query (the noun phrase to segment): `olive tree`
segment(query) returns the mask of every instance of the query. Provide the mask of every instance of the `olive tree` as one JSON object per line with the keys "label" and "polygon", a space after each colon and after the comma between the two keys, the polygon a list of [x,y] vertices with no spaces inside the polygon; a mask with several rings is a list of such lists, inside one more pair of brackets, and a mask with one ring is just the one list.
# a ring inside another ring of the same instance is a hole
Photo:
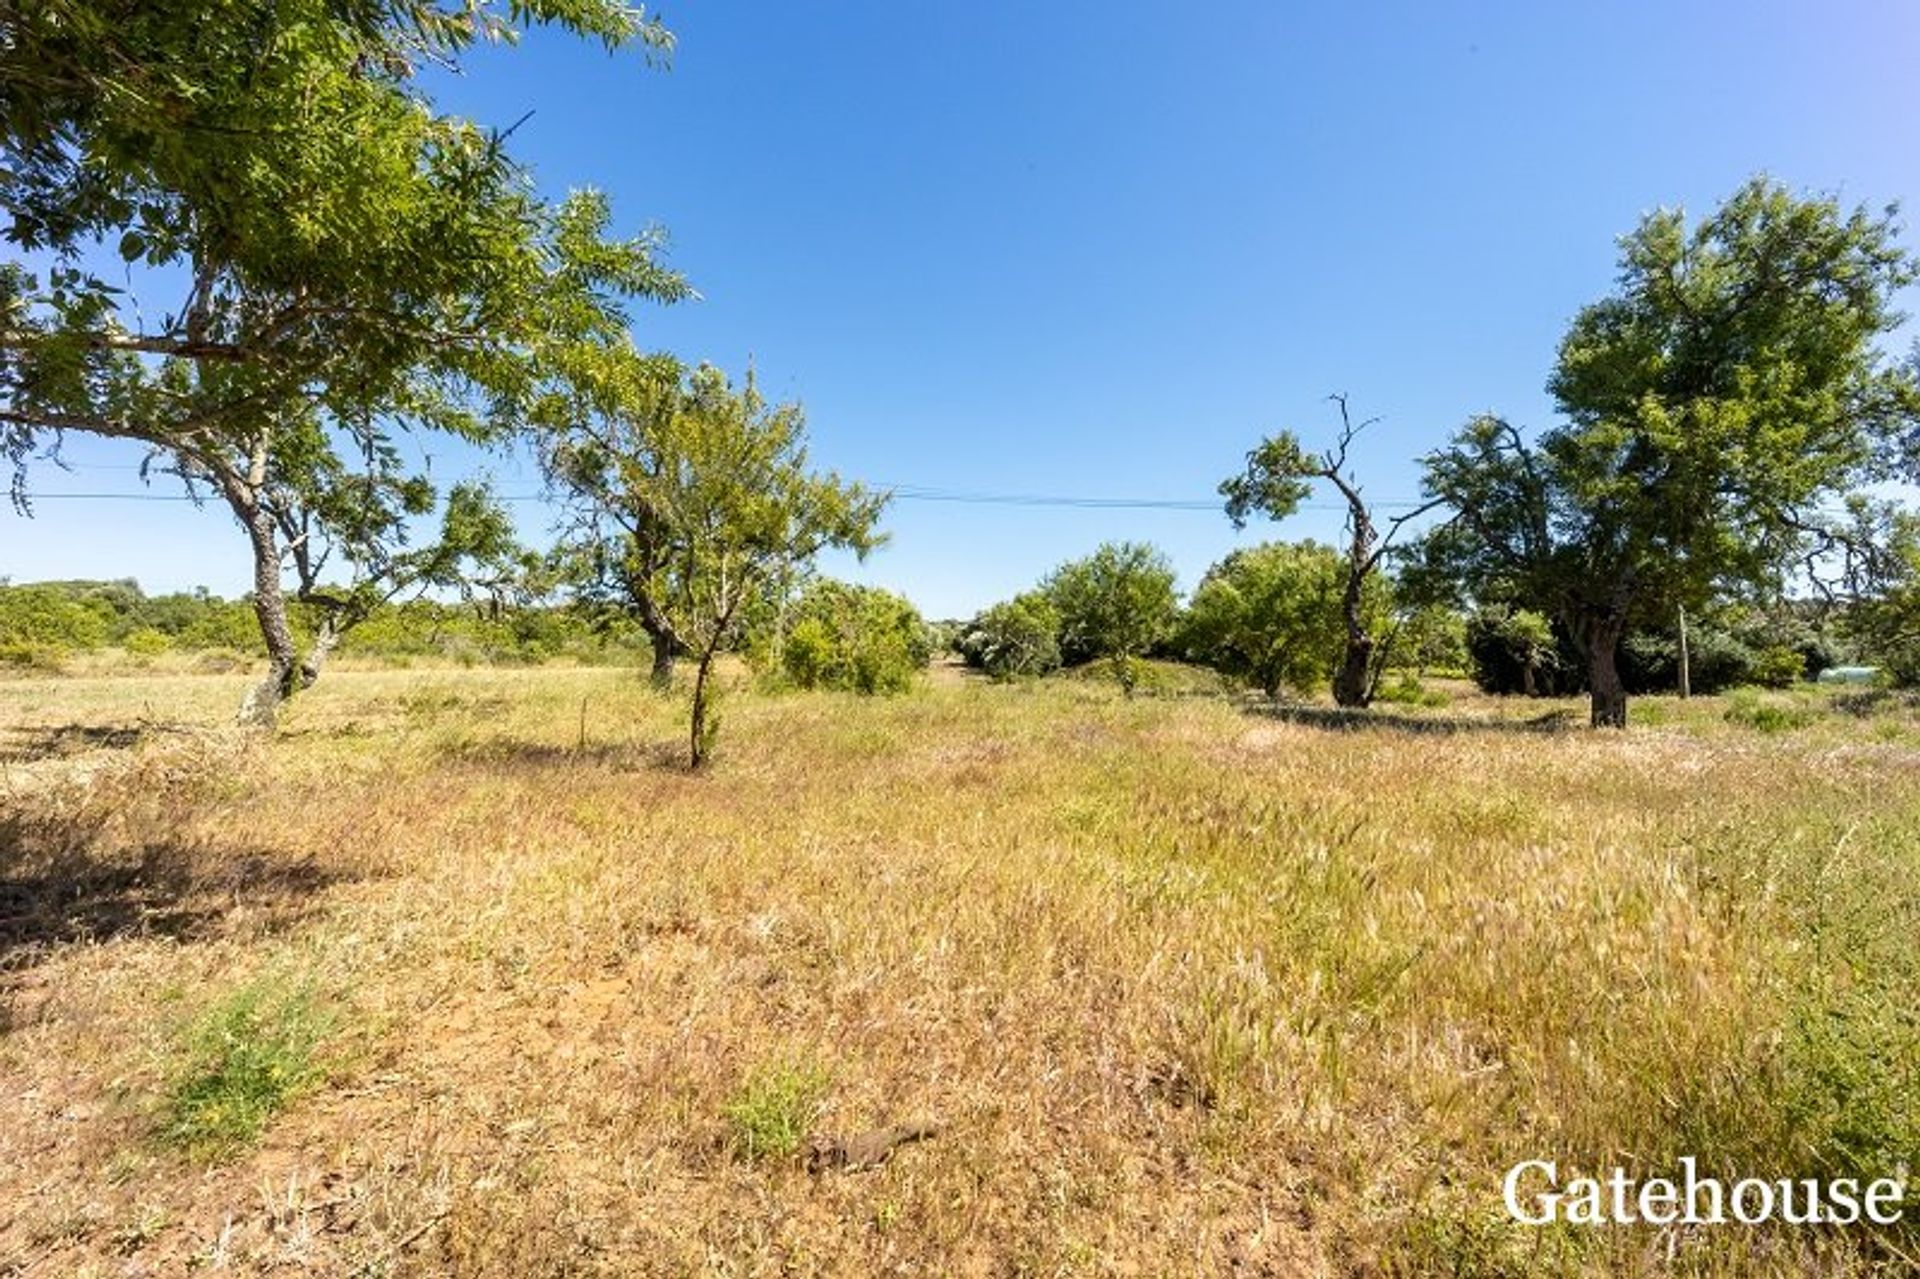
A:
{"label": "olive tree", "polygon": [[1350,467],[1348,458],[1354,441],[1374,420],[1353,422],[1345,394],[1328,397],[1338,406],[1341,424],[1334,446],[1320,454],[1306,450],[1292,432],[1279,432],[1248,453],[1244,470],[1218,486],[1233,526],[1242,529],[1255,512],[1277,521],[1293,514],[1318,481],[1332,486],[1346,506],[1348,543],[1339,614],[1343,629],[1342,657],[1331,675],[1335,702],[1344,708],[1369,705],[1384,667],[1386,651],[1367,607],[1385,558],[1400,530],[1439,504],[1431,500],[1390,519],[1383,530],[1375,518]]}

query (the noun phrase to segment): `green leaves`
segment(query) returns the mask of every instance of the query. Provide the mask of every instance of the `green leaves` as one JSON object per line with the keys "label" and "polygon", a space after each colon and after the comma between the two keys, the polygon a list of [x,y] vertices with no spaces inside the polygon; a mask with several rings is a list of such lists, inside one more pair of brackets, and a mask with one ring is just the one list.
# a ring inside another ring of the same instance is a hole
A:
{"label": "green leaves", "polygon": [[1176,608],[1175,573],[1165,553],[1148,543],[1122,542],[1102,544],[1091,556],[1061,565],[1040,585],[1059,617],[1059,642],[1062,659],[1070,666],[1105,657],[1125,658],[1142,655],[1170,632]]}

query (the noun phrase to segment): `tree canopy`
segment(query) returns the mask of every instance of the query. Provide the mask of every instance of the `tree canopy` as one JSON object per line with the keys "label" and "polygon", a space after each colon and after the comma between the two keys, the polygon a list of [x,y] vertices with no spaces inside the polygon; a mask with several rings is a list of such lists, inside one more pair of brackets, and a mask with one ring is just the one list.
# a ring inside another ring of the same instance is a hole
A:
{"label": "tree canopy", "polygon": [[547,445],[550,475],[573,513],[562,557],[578,589],[630,611],[656,641],[692,653],[697,662],[691,721],[691,762],[700,766],[711,748],[709,675],[715,654],[739,636],[751,602],[790,583],[823,550],[840,547],[863,555],[881,541],[876,527],[887,496],[811,468],[805,445],[805,418],[798,404],[768,405],[750,375],[737,390],[720,370],[706,364],[686,373],[668,360],[617,352],[581,388],[598,410],[555,426]]}
{"label": "tree canopy", "polygon": [[[639,11],[602,0],[440,6],[406,0],[235,0],[198,8],[72,0],[7,12],[7,40],[0,42],[0,197],[19,259],[0,267],[0,443],[14,465],[14,500],[27,503],[26,462],[57,453],[63,433],[76,430],[148,445],[150,467],[222,500],[248,535],[254,560],[255,602],[272,670],[249,703],[251,718],[270,723],[274,704],[306,682],[288,627],[281,574],[292,563],[300,598],[320,600],[306,566],[326,539],[366,582],[400,563],[406,528],[437,500],[421,465],[393,442],[410,431],[453,432],[476,442],[498,439],[524,421],[562,347],[624,331],[623,299],[683,297],[687,286],[657,262],[658,232],[615,238],[605,198],[583,191],[554,206],[539,199],[498,133],[436,109],[417,81],[422,67],[452,65],[475,40],[512,40],[527,24],[548,23],[606,43],[668,47],[667,33]],[[472,530],[473,491],[449,526]]]}
{"label": "tree canopy", "polygon": [[1424,546],[1425,557],[1479,598],[1550,611],[1562,619],[1588,659],[1594,724],[1623,725],[1627,701],[1615,661],[1628,627],[1737,592],[1781,592],[1795,573],[1816,579],[1865,549],[1834,508],[1848,493],[1893,473],[1903,441],[1920,419],[1920,395],[1912,368],[1887,361],[1875,345],[1900,324],[1893,297],[1917,277],[1913,259],[1897,245],[1893,212],[1844,211],[1831,199],[1799,197],[1764,177],[1746,184],[1712,215],[1691,226],[1679,210],[1656,211],[1622,241],[1617,292],[1580,312],[1563,341],[1549,387],[1567,421],[1532,440],[1498,416],[1479,416],[1425,461],[1425,489],[1454,515]]}

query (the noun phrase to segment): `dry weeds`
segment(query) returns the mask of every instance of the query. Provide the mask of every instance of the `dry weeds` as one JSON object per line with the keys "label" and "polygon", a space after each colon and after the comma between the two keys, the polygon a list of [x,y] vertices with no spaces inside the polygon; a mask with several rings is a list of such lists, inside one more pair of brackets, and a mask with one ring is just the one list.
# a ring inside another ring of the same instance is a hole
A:
{"label": "dry weeds", "polygon": [[[1541,709],[1477,702],[1364,727],[1264,715],[1219,699],[1131,700],[1083,681],[1009,688],[955,680],[898,700],[735,694],[716,768],[694,777],[672,765],[679,711],[618,670],[338,673],[294,707],[280,740],[263,746],[218,731],[239,684],[219,677],[0,683],[0,1196],[0,1273],[91,1275],[294,1272],[338,1275],[863,1274],[1867,1273],[1916,1254],[1910,1235],[1522,1230],[1503,1221],[1497,1178],[1518,1157],[1660,1170],[1686,1152],[1713,1166],[1778,1175],[1912,1151],[1920,744],[1910,706],[1770,736],[1724,721],[1711,701],[1656,707],[1661,726],[1605,737],[1523,722]],[[240,988],[279,976],[311,986],[334,1012],[326,1078],[273,1119],[258,1146],[209,1164],[163,1141],[164,1092],[193,1019]],[[805,1157],[742,1159],[727,1117],[748,1081],[796,1060],[821,1068],[820,1134],[937,1120],[940,1131],[869,1170],[808,1172]]]}

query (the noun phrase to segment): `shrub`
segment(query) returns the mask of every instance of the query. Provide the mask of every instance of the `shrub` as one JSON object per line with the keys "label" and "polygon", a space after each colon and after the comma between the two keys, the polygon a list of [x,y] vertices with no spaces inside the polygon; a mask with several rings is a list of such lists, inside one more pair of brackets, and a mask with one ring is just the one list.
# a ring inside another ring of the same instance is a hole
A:
{"label": "shrub", "polygon": [[1043,593],[1030,592],[993,606],[976,617],[958,641],[958,649],[965,663],[999,679],[1041,675],[1058,668],[1063,663],[1058,637],[1060,621],[1057,610]]}
{"label": "shrub", "polygon": [[324,1079],[325,1070],[316,1060],[315,1051],[330,1029],[330,1020],[307,985],[289,986],[273,978],[264,978],[239,989],[203,1013],[183,1033],[183,1063],[168,1088],[165,1138],[199,1155],[218,1155],[255,1139],[267,1120],[295,1097]]}
{"label": "shrub", "polygon": [[1584,666],[1567,636],[1541,613],[1491,604],[1478,611],[1466,624],[1466,645],[1473,678],[1482,691],[1499,694],[1562,695],[1584,688]]}
{"label": "shrub", "polygon": [[1257,687],[1270,696],[1278,696],[1284,686],[1304,693],[1327,685],[1340,659],[1345,635],[1340,606],[1346,575],[1345,559],[1331,548],[1311,542],[1268,543],[1234,552],[1208,570],[1181,621],[1177,643],[1184,657]]}
{"label": "shrub", "polygon": [[751,1161],[785,1158],[796,1153],[817,1116],[829,1082],[829,1074],[816,1063],[806,1059],[784,1058],[764,1064],[751,1072],[721,1110],[729,1125],[734,1149],[741,1158]]}
{"label": "shrub", "polygon": [[1768,734],[1801,729],[1812,723],[1815,717],[1809,708],[1797,706],[1784,706],[1763,699],[1758,690],[1743,688],[1734,691],[1729,697],[1724,717],[1728,722],[1747,726]]}
{"label": "shrub", "polygon": [[1165,554],[1147,543],[1104,543],[1093,555],[1060,566],[1041,584],[1058,616],[1058,641],[1063,662],[1074,665],[1103,658],[1142,656],[1171,631],[1176,612],[1175,573]]}
{"label": "shrub", "polygon": [[781,648],[781,670],[788,679],[802,688],[829,688],[869,694],[904,692],[932,658],[931,634],[918,612],[907,600],[888,591],[824,579],[809,586],[798,601]]}
{"label": "shrub", "polygon": [[110,610],[103,602],[93,607],[74,598],[69,592],[54,584],[0,587],[0,645],[26,646],[60,652],[97,649],[108,641]]}
{"label": "shrub", "polygon": [[166,652],[172,647],[171,642],[165,633],[155,628],[149,626],[138,628],[128,633],[121,644],[130,655],[146,657],[156,656]]}
{"label": "shrub", "polygon": [[1805,659],[1798,649],[1785,646],[1775,646],[1763,650],[1755,656],[1751,672],[1753,682],[1763,687],[1774,688],[1788,688],[1805,678]]}

